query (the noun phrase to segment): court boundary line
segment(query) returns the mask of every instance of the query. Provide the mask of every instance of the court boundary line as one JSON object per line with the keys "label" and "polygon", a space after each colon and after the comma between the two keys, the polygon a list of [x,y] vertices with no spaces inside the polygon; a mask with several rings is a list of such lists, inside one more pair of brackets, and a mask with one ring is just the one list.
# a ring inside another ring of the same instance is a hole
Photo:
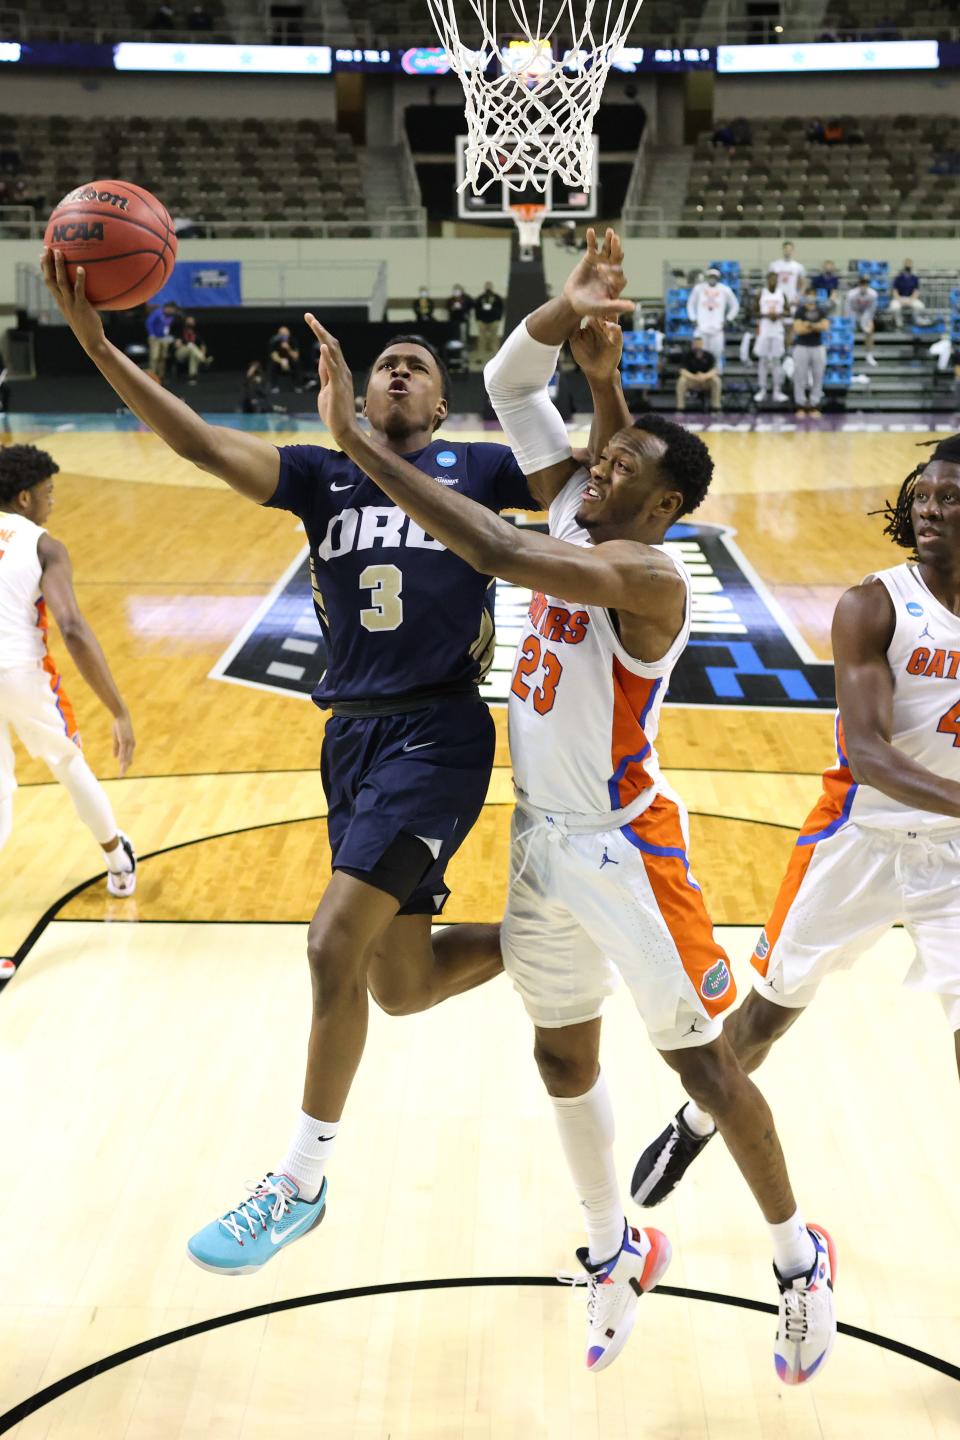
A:
{"label": "court boundary line", "polygon": [[[174,1344],[233,1324],[299,1309],[340,1301],[414,1292],[478,1288],[538,1287],[569,1288],[568,1283],[555,1276],[525,1276],[438,1278],[413,1281],[392,1282],[335,1290],[268,1302],[204,1320],[140,1341],[66,1375],[0,1415],[0,1435],[54,1401],[112,1369]],[[838,1322],[838,1333],[902,1356],[960,1383],[960,1366],[902,1342],[844,1322]],[[774,1315],[778,1314],[776,1304],[717,1292],[661,1285],[650,1294],[717,1304]]]}
{"label": "court boundary line", "polygon": [[[10,958],[13,962],[16,972],[52,922],[58,918],[60,910],[88,888],[106,879],[107,871],[97,873],[76,885],[49,905]],[[191,846],[272,828],[329,820],[327,814],[282,819],[199,836],[137,856],[138,866],[147,861]],[[697,810],[689,810],[690,816],[754,825],[796,832],[797,826],[739,816],[729,816]],[[178,922],[170,921],[162,923],[278,923],[301,924],[310,922],[292,921],[203,921],[188,919]],[[509,808],[513,801],[494,801],[484,805],[484,809]],[[113,919],[94,917],[89,923],[114,923]],[[0,982],[0,996],[12,979],[12,975]],[[125,923],[161,923],[139,920]]]}

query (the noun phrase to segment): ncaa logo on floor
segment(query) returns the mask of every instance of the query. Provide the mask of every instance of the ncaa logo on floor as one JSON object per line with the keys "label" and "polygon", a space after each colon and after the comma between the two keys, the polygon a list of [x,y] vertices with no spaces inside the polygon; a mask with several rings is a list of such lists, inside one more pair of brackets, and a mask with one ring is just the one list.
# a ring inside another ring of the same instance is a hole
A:
{"label": "ncaa logo on floor", "polygon": [[[685,566],[691,578],[691,633],[689,642],[674,671],[666,703],[700,707],[731,707],[760,710],[833,710],[835,702],[832,664],[819,662],[734,541],[735,532],[728,527],[684,522],[671,528],[665,545]],[[212,677],[308,697],[326,668],[326,651],[313,608],[308,559],[305,550],[240,632],[211,673]],[[531,591],[500,582],[495,593],[497,641],[491,666],[480,692],[490,704],[507,704],[516,648],[527,628]],[[435,457],[438,466],[451,467],[459,457],[452,451],[442,451]],[[441,484],[457,483],[448,476],[435,476]]]}

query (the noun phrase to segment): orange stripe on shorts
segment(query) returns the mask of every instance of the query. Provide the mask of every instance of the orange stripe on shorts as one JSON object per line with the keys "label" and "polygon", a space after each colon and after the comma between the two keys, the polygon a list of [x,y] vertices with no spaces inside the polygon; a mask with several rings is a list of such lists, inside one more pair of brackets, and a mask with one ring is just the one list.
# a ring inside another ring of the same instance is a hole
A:
{"label": "orange stripe on shorts", "polygon": [[716,1016],[725,1011],[736,1000],[736,987],[726,954],[714,937],[713,927],[700,888],[691,880],[679,810],[674,801],[659,793],[646,810],[620,831],[641,853],[647,876],[663,919],[680,955],[684,969],[709,1015]]}

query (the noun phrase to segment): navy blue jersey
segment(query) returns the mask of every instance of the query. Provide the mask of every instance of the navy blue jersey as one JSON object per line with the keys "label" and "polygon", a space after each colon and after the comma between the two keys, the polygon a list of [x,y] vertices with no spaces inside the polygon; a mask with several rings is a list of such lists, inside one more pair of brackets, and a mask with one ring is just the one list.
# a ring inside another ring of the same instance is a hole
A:
{"label": "navy blue jersey", "polygon": [[[321,708],[360,702],[376,704],[467,690],[481,680],[494,655],[494,584],[416,525],[344,454],[318,445],[281,446],[281,479],[268,505],[289,510],[302,519],[308,537],[315,606],[328,651],[328,666],[312,697]],[[437,441],[403,458],[441,484],[452,487],[492,510],[537,508],[511,450],[499,444]]]}

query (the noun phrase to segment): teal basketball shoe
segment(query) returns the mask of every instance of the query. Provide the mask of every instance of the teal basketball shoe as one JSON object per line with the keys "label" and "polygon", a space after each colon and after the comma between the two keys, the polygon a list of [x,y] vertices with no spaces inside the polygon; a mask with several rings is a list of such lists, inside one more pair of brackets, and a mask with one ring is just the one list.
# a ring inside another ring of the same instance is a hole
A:
{"label": "teal basketball shoe", "polygon": [[214,1273],[233,1276],[253,1273],[261,1269],[280,1249],[305,1235],[323,1220],[326,1206],[327,1181],[325,1177],[317,1198],[311,1202],[300,1199],[297,1183],[289,1175],[269,1173],[257,1186],[250,1187],[250,1197],[238,1207],[220,1216],[193,1235],[187,1245],[188,1256],[197,1266]]}

